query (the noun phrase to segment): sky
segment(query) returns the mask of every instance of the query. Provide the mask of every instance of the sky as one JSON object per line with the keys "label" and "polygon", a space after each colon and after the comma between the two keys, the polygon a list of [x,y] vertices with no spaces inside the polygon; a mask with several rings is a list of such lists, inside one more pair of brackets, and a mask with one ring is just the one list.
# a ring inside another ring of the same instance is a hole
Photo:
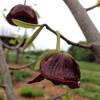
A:
{"label": "sky", "polygon": [[[74,18],[70,11],[63,1],[64,0],[27,0],[27,5],[31,6],[38,12],[40,16],[39,21],[40,24],[47,24],[53,29],[58,31],[68,39],[74,42],[85,41],[85,38],[82,32]],[[41,49],[54,49],[56,46],[56,36],[55,36],[49,31],[44,28],[36,39],[35,38],[34,44],[36,48],[36,49],[40,50]],[[6,34],[6,35],[10,33],[10,34],[14,33],[22,35],[24,34],[24,29],[20,28],[22,29],[19,31],[17,30],[19,29],[13,26],[9,25],[2,15],[2,13],[1,12],[0,14],[0,33],[5,32]],[[3,0],[1,4],[0,2],[0,13],[5,7],[7,10],[8,11],[4,14],[7,14],[13,6],[17,5],[18,4],[23,4],[24,0]],[[98,7],[88,12],[88,14],[91,19],[99,31],[100,31],[100,24],[99,20],[100,16],[100,8]],[[79,0],[79,1],[85,9],[95,4],[96,2],[96,0]],[[67,50],[70,45],[66,44],[62,39],[61,41],[61,50]],[[27,35],[28,34],[30,37],[32,34],[32,30],[28,29]],[[10,30],[9,31],[9,32],[6,31]]]}

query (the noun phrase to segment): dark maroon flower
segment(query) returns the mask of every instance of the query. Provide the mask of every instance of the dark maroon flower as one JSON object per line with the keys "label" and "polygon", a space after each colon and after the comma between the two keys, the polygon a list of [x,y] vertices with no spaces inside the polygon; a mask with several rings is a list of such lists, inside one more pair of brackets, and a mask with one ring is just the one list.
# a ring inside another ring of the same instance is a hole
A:
{"label": "dark maroon flower", "polygon": [[42,60],[40,68],[41,74],[39,74],[36,78],[31,81],[27,82],[30,83],[39,82],[45,78],[51,81],[55,84],[57,85],[62,84],[67,85],[71,88],[79,88],[80,86],[80,71],[79,66],[76,62],[71,55],[64,53],[58,53],[50,57],[43,60]]}
{"label": "dark maroon flower", "polygon": [[37,24],[38,23],[36,14],[34,10],[29,6],[20,4],[17,4],[19,5],[14,6],[11,10],[6,17],[6,21],[7,20],[9,24],[17,26],[12,22],[12,19],[17,19],[28,23]]}

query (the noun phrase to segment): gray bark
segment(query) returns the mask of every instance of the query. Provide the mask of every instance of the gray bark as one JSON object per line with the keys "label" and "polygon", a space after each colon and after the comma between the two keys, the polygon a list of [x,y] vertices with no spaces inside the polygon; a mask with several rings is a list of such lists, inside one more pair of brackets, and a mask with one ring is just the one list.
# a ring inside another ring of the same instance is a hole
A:
{"label": "gray bark", "polygon": [[16,97],[14,93],[11,80],[9,71],[7,63],[6,63],[3,51],[2,46],[0,41],[0,69],[3,79],[3,85],[6,87],[4,89],[7,96],[7,99],[10,100],[16,100]]}
{"label": "gray bark", "polygon": [[79,0],[64,0],[65,3],[69,8],[77,22],[82,31],[88,42],[93,44],[92,48],[91,49],[100,60],[100,33],[99,32],[89,17],[86,11],[78,1]]}

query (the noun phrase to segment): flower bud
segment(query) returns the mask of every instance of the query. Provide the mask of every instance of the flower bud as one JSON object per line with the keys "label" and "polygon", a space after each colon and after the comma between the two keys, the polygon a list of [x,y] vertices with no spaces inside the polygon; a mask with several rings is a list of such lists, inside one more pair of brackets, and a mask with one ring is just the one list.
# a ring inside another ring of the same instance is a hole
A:
{"label": "flower bud", "polygon": [[33,24],[37,24],[38,22],[37,17],[35,12],[31,7],[26,5],[19,4],[15,6],[10,10],[10,11],[6,17],[6,21],[7,20],[9,24],[16,26],[13,22],[12,19],[16,19],[29,23]]}

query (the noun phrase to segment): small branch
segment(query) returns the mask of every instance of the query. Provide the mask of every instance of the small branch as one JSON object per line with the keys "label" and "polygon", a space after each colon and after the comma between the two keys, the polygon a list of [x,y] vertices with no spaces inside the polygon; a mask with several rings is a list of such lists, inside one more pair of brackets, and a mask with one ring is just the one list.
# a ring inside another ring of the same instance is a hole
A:
{"label": "small branch", "polygon": [[[91,43],[90,45],[84,45],[76,43],[73,42],[69,40],[61,34],[60,33],[60,37],[64,40],[69,44],[79,47],[87,49],[91,49],[91,45],[92,47]],[[48,29],[48,30],[52,32],[56,35],[57,35],[56,31],[55,31],[52,29],[46,24],[43,25]]]}
{"label": "small branch", "polygon": [[35,63],[33,62],[28,64],[27,64],[21,67],[9,67],[9,69],[14,70],[19,70],[27,68],[33,65]]}
{"label": "small branch", "polygon": [[89,11],[95,8],[100,6],[100,3],[99,3],[95,4],[95,5],[85,9],[87,10],[85,11]]}

